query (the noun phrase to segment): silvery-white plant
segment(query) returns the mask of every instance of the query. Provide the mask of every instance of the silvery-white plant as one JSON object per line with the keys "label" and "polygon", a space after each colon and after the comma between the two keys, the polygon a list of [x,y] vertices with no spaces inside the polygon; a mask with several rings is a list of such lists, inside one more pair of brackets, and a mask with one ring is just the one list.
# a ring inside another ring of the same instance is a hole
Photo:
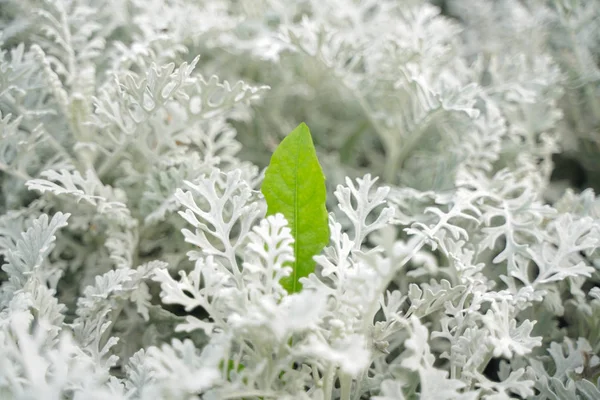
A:
{"label": "silvery-white plant", "polygon": [[[451,0],[439,1],[403,0],[0,0],[0,399],[8,399],[458,399],[599,399],[600,353],[600,201],[591,189],[551,180],[556,154],[580,159],[591,186],[600,169],[599,2],[571,0]],[[279,282],[291,273],[294,236],[282,214],[269,215],[260,189],[269,155],[300,121],[308,123],[327,179],[330,240],[299,293],[289,294]]]}

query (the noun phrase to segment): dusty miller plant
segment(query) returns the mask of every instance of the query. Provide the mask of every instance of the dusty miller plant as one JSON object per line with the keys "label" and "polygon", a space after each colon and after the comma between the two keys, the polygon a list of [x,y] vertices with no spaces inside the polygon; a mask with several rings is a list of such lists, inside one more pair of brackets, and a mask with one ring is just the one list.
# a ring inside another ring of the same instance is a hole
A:
{"label": "dusty miller plant", "polygon": [[[600,298],[599,281],[600,201],[596,196],[600,134],[599,76],[600,2],[568,0],[495,1],[284,0],[0,0],[0,399],[510,399],[600,399]],[[294,237],[282,214],[266,216],[266,204],[260,190],[264,169],[278,143],[301,121],[308,123],[327,178],[330,240],[299,293],[288,294],[279,281],[290,274]],[[556,156],[579,158],[588,179],[578,183],[557,179]]]}

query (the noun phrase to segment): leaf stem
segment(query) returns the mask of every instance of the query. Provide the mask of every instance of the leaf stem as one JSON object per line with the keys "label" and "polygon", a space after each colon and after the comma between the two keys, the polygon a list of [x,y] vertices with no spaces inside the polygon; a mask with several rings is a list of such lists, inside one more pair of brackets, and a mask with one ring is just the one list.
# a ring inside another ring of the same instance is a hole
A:
{"label": "leaf stem", "polygon": [[340,385],[341,389],[340,400],[350,400],[351,398],[351,394],[352,378],[348,375],[346,373],[342,373],[339,378],[340,380]]}
{"label": "leaf stem", "polygon": [[332,400],[333,394],[334,385],[335,371],[336,367],[332,364],[329,364],[326,372],[323,378],[324,380],[323,384],[324,400]]}
{"label": "leaf stem", "polygon": [[21,171],[10,168],[7,164],[3,163],[0,162],[0,170],[5,173],[13,176],[26,181],[34,179],[34,178],[30,176],[26,173]]}

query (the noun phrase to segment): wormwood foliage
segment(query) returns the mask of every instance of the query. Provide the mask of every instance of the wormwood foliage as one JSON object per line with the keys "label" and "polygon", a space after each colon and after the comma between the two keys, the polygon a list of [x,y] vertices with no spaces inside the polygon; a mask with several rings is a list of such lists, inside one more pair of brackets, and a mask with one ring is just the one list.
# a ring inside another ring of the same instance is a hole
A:
{"label": "wormwood foliage", "polygon": [[0,399],[172,400],[211,399],[413,400],[493,399],[578,400],[600,398],[600,199],[599,2],[568,0],[306,0],[295,2],[280,0],[0,0]]}

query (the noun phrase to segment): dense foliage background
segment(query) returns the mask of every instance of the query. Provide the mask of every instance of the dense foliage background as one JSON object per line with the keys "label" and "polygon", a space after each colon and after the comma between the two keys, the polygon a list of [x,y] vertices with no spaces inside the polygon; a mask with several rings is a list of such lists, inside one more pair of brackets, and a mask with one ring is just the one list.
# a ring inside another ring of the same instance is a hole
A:
{"label": "dense foliage background", "polygon": [[[301,0],[0,0],[0,398],[14,399],[188,399],[192,398],[431,399],[598,399],[600,336],[600,224],[600,0]],[[277,281],[288,272],[292,238],[283,218],[265,217],[266,205],[259,190],[270,156],[282,139],[303,120],[310,128],[327,181],[331,239],[300,294],[288,295]]]}

